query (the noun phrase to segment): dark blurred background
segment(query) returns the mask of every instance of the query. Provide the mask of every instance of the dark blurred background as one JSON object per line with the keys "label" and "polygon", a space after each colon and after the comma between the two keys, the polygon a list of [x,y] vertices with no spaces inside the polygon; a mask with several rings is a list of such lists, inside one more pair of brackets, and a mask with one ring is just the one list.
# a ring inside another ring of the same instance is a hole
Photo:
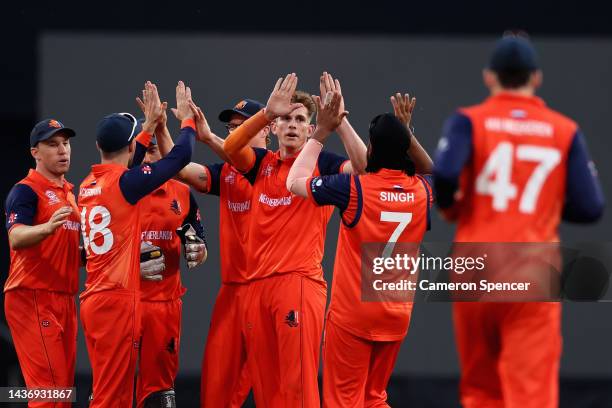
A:
{"label": "dark blurred background", "polygon": [[[387,98],[396,91],[417,95],[417,108],[414,118],[418,138],[431,153],[435,148],[444,118],[458,106],[476,103],[487,95],[479,76],[495,39],[506,29],[520,28],[529,32],[540,53],[545,82],[540,94],[554,108],[576,119],[584,130],[607,196],[612,187],[608,123],[612,106],[612,27],[609,23],[609,10],[568,2],[403,2],[379,1],[361,4],[314,1],[301,3],[273,1],[256,3],[222,2],[212,4],[190,1],[167,3],[109,1],[92,3],[4,6],[0,17],[3,51],[0,61],[0,115],[5,143],[0,191],[2,199],[33,163],[28,150],[28,134],[36,121],[54,116],[76,130],[68,179],[77,185],[98,158],[93,138],[96,121],[109,112],[123,111],[138,113],[133,100],[146,80],[157,82],[162,98],[174,106],[174,84],[179,78],[187,82],[216,133],[226,135],[216,113],[247,96],[265,101],[277,76],[293,71],[299,74],[301,89],[318,93],[318,76],[325,69],[341,79],[351,122],[365,138],[369,121],[375,114],[392,109]],[[416,305],[410,332],[403,345],[389,389],[391,406],[458,407],[457,382],[459,373],[448,303],[425,303]],[[564,304],[564,352],[561,371],[561,407],[612,407],[612,307],[607,303]],[[185,287],[181,365],[177,383],[177,399],[181,407],[197,406],[199,391],[199,369],[212,306],[220,283],[218,272],[218,201],[215,197],[198,196],[211,245],[211,256],[205,265],[183,274]],[[20,384],[22,380],[3,316],[0,320],[0,386]],[[595,227],[562,227],[563,239],[570,242],[608,242],[612,224],[608,215]],[[79,335],[76,406],[85,406],[91,380],[84,343]],[[330,283],[338,224],[336,214],[329,225],[324,267]],[[434,216],[433,228],[426,241],[451,241],[453,229]],[[5,281],[8,270],[7,234],[0,234],[1,282]],[[204,163],[215,161],[215,156],[199,145],[193,159]],[[329,149],[342,153],[341,144],[333,140]],[[178,125],[170,119],[174,131]]]}

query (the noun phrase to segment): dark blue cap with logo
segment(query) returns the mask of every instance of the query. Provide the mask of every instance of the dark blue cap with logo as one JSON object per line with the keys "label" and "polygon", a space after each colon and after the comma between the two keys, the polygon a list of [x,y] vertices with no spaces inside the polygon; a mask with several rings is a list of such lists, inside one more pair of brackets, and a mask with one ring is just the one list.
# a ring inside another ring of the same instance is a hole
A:
{"label": "dark blue cap with logo", "polygon": [[265,107],[265,105],[255,100],[251,99],[244,99],[237,103],[233,108],[224,110],[218,116],[220,121],[225,122],[229,122],[232,114],[236,113],[245,117],[249,118],[254,115],[258,112]]}
{"label": "dark blue cap with logo", "polygon": [[489,67],[492,70],[497,72],[502,71],[517,71],[524,70],[533,71],[538,69],[538,59],[537,54],[530,41],[526,38],[518,36],[507,36],[497,42],[490,58]]}
{"label": "dark blue cap with logo", "polygon": [[32,130],[30,136],[30,143],[31,147],[35,147],[38,142],[46,140],[52,137],[56,134],[60,132],[64,133],[68,137],[73,137],[77,134],[74,130],[66,127],[60,122],[54,119],[45,119],[45,120],[38,122]]}
{"label": "dark blue cap with logo", "polygon": [[117,151],[130,144],[133,139],[139,134],[143,127],[134,116],[129,113],[113,113],[103,118],[98,124],[96,130],[96,140],[101,150],[108,153]]}

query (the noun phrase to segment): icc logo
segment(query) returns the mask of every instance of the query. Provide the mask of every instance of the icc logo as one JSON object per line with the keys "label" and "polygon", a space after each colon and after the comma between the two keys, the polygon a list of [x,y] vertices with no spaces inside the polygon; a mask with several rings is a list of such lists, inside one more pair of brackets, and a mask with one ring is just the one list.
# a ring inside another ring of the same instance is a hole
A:
{"label": "icc logo", "polygon": [[46,192],[45,190],[45,194],[49,199],[48,205],[51,205],[59,203],[60,201],[56,194],[52,191],[51,190],[47,190]]}

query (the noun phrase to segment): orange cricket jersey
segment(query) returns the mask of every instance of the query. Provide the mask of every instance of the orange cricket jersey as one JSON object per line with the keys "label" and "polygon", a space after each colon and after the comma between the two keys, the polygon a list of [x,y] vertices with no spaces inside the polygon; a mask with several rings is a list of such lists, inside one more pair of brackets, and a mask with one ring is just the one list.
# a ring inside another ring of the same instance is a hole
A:
{"label": "orange cricket jersey", "polygon": [[[350,196],[348,207],[342,214],[342,224],[340,228],[335,260],[331,299],[329,307],[329,320],[353,334],[372,341],[396,341],[404,338],[408,329],[413,302],[369,301],[362,301],[362,257],[365,245],[369,243],[382,244],[389,242],[393,234],[399,232],[395,245],[417,243],[421,242],[430,222],[431,188],[422,176],[409,176],[400,170],[382,169],[375,173],[351,177]],[[411,250],[413,256],[418,256],[416,245]]]}
{"label": "orange cricket jersey", "polygon": [[140,274],[140,234],[141,230],[140,209],[140,202],[135,205],[128,203],[121,192],[119,181],[122,174],[127,171],[127,167],[117,164],[99,164],[92,166],[91,171],[81,184],[78,201],[81,214],[82,233],[87,254],[87,276],[84,292],[80,294],[81,299],[93,293],[108,290],[118,290],[133,292],[139,290]]}
{"label": "orange cricket jersey", "polygon": [[[220,165],[205,166],[209,179],[218,178],[218,183],[209,182],[209,194],[219,195],[219,208],[220,212],[219,233],[221,268],[221,278],[223,283],[244,283],[248,282],[247,261],[247,248],[249,225],[249,220],[252,204],[252,187],[249,181],[236,169],[226,162]],[[212,172],[219,172],[214,176]]]}
{"label": "orange cricket jersey", "polygon": [[[71,294],[76,294],[78,290],[78,271],[80,263],[79,236],[80,232],[79,213],[72,190],[73,185],[65,180],[62,187],[58,186],[32,168],[26,177],[18,183],[30,187],[37,197],[37,203],[34,216],[32,220],[32,226],[47,222],[55,211],[64,206],[69,206],[73,208],[73,213],[68,217],[66,222],[53,233],[38,244],[30,247],[10,251],[10,264],[9,275],[4,288],[5,292],[16,288],[41,289]],[[19,210],[7,208],[9,232],[16,225],[20,225],[20,217]]]}
{"label": "orange cricket jersey", "polygon": [[190,209],[190,200],[189,187],[185,184],[175,180],[169,180],[156,190],[144,198],[140,207],[141,217],[141,240],[150,242],[160,248],[165,257],[165,269],[162,273],[163,277],[162,281],[154,281],[140,280],[140,286],[141,300],[154,301],[161,301],[177,299],[184,294],[186,290],[182,285],[180,275],[181,239],[176,233],[176,229],[182,225]]}
{"label": "orange cricket jersey", "polygon": [[460,203],[462,210],[459,215],[456,237],[456,242],[551,242],[558,241],[558,228],[564,203],[568,154],[577,125],[574,121],[548,108],[540,98],[519,96],[502,93],[487,99],[481,104],[459,110],[470,119],[473,127],[472,158],[461,174],[460,187],[464,197]]}
{"label": "orange cricket jersey", "polygon": [[[280,159],[280,153],[268,151],[261,161],[253,188],[251,218],[247,246],[249,279],[260,279],[276,274],[296,272],[322,282],[324,281],[321,263],[324,251],[324,242],[327,224],[333,212],[333,206],[319,207],[310,200],[293,195],[286,187],[288,173],[296,158]],[[312,175],[320,175],[319,164]]]}

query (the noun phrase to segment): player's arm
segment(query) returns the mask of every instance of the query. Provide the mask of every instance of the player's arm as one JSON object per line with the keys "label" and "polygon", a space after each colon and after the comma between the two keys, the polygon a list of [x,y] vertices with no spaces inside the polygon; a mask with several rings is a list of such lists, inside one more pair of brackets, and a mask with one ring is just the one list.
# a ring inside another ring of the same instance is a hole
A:
{"label": "player's arm", "polygon": [[339,91],[329,92],[325,95],[325,102],[322,102],[320,96],[313,96],[314,101],[317,108],[316,128],[310,139],[297,157],[289,172],[286,183],[287,189],[293,193],[305,198],[309,197],[309,181],[320,157],[323,145],[329,136],[341,123],[347,113],[343,108],[342,97]]}
{"label": "player's arm", "polygon": [[202,264],[207,258],[207,246],[204,229],[202,225],[200,213],[198,205],[192,193],[190,191],[190,198],[189,211],[183,222],[182,227],[176,232],[178,232],[184,247],[183,254],[188,264],[189,269]]}
{"label": "player's arm", "polygon": [[[155,163],[133,168],[123,173],[119,182],[122,193],[128,202],[135,204],[142,198],[176,175],[179,171],[189,163],[195,142],[195,130],[194,113],[189,103],[191,90],[179,81],[176,92],[177,102],[177,108],[172,111],[181,122],[181,128],[180,135],[176,143],[167,155]],[[156,88],[151,88],[145,104],[156,105],[161,105]],[[142,130],[148,130],[145,125]],[[146,112],[145,117],[150,114]]]}
{"label": "player's arm", "polygon": [[[341,172],[348,174],[364,174],[367,164],[367,147],[363,141],[351,125],[345,116],[336,130],[342,142],[350,161],[342,165]],[[320,78],[320,97],[324,97],[329,93],[339,92],[342,98],[340,104],[340,111],[345,112],[345,107],[341,87],[339,80],[333,78],[328,72],[323,72]]]}
{"label": "player's arm", "polygon": [[36,211],[38,198],[34,192],[29,186],[21,184],[16,184],[10,192],[5,205],[7,217],[6,222],[6,227],[8,231],[10,248],[14,250],[30,247],[36,245],[55,232],[56,229],[63,225],[67,217],[72,213],[73,209],[68,206],[59,208],[53,214],[47,222],[35,225],[33,223]]}
{"label": "player's arm", "polygon": [[433,185],[435,193],[436,201],[443,217],[451,221],[456,219],[458,209],[455,205],[458,196],[459,180],[462,171],[472,156],[472,124],[469,118],[458,111],[450,117],[445,123],[442,137],[439,142],[434,162],[433,175],[434,180]]}
{"label": "player's arm", "polygon": [[391,102],[393,107],[395,116],[408,128],[411,138],[411,144],[408,152],[415,165],[416,172],[420,174],[431,174],[433,170],[433,161],[427,152],[420,143],[412,130],[411,124],[411,120],[416,102],[416,98],[414,97],[410,98],[409,94],[404,94],[403,97],[400,93],[396,93],[396,95],[390,97]]}
{"label": "player's arm", "polygon": [[292,73],[283,78],[279,78],[269,98],[265,109],[252,116],[244,122],[227,137],[224,142],[223,149],[232,164],[240,171],[246,173],[252,170],[256,164],[257,159],[256,150],[248,146],[249,141],[254,137],[273,120],[281,116],[289,114],[304,105],[297,103],[291,103],[291,99],[295,91],[297,84],[297,76]]}
{"label": "player's arm", "polygon": [[597,221],[603,214],[605,203],[603,192],[597,176],[597,172],[594,164],[590,157],[583,133],[579,130],[577,130],[568,153],[565,202],[563,210],[563,219],[568,222],[585,223],[589,223]]}

